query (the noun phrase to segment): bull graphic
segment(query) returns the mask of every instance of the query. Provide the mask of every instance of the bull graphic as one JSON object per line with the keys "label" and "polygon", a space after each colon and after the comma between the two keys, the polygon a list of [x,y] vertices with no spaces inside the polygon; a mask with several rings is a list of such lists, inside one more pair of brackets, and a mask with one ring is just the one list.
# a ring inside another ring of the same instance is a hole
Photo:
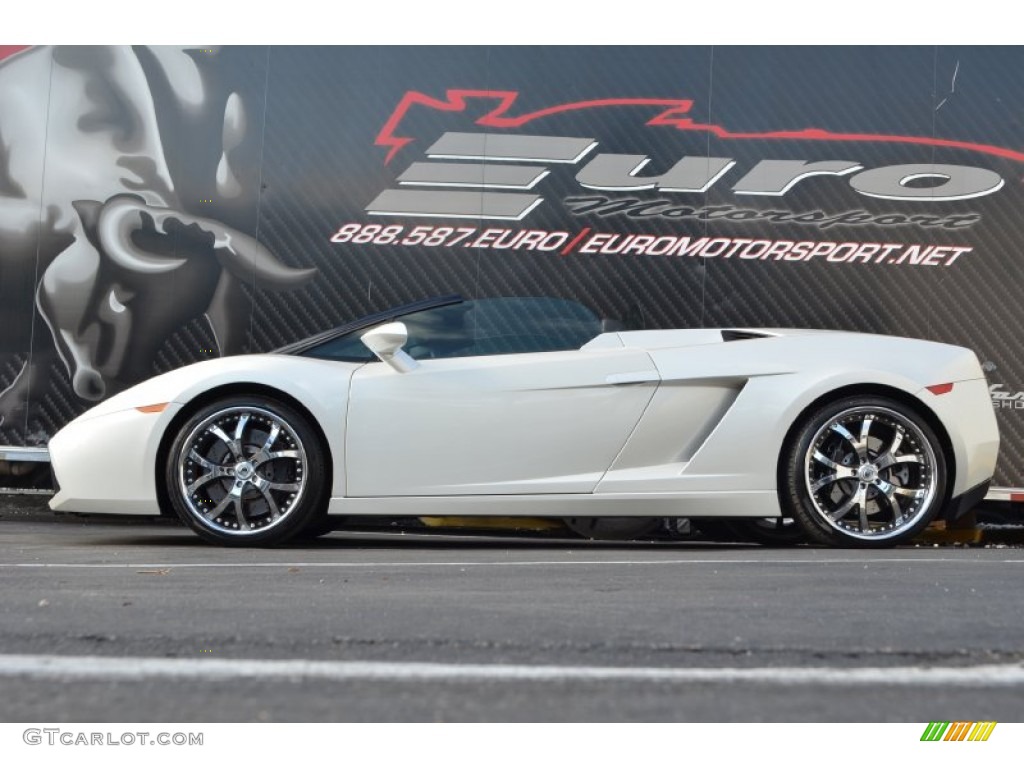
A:
{"label": "bull graphic", "polygon": [[[206,318],[221,355],[244,351],[253,288],[293,289],[307,283],[317,271],[287,266],[253,237],[261,185],[259,175],[260,134],[251,130],[248,102],[262,94],[225,82],[225,58],[260,55],[250,49],[184,49],[113,47],[29,48],[0,63],[0,284],[4,297],[0,311],[0,356],[33,350],[11,385],[0,394],[0,425],[27,430],[27,407],[57,359],[66,367],[74,393],[84,401],[98,401],[150,375],[157,350],[173,332],[198,317]],[[234,73],[253,69],[234,62]]]}

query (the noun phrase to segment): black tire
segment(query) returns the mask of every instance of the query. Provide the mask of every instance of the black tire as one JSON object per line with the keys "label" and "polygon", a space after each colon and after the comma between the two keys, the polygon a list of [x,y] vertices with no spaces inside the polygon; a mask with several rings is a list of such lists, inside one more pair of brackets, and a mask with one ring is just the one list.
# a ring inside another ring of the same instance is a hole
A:
{"label": "black tire", "polygon": [[782,457],[783,477],[779,493],[784,515],[795,518],[812,542],[839,547],[890,547],[909,541],[931,522],[942,507],[946,496],[946,462],[941,443],[926,420],[917,410],[891,398],[871,396],[851,396],[823,405],[807,415],[798,426]]}
{"label": "black tire", "polygon": [[803,527],[794,519],[787,516],[777,518],[764,518],[732,519],[732,524],[742,540],[754,542],[764,546],[779,547],[787,547],[805,543],[808,539]]}
{"label": "black tire", "polygon": [[170,448],[164,470],[165,490],[176,515],[206,541],[227,546],[269,546],[283,543],[323,523],[328,495],[326,455],[319,436],[306,417],[277,400],[261,396],[230,396],[197,409],[181,426]]}
{"label": "black tire", "polygon": [[309,542],[340,529],[341,525],[340,519],[324,514],[316,518],[309,524],[289,539],[292,544],[296,543]]}
{"label": "black tire", "polygon": [[662,518],[618,517],[586,517],[582,518],[564,518],[563,522],[571,531],[584,538],[593,540],[622,541],[632,540],[651,533],[659,526]]}

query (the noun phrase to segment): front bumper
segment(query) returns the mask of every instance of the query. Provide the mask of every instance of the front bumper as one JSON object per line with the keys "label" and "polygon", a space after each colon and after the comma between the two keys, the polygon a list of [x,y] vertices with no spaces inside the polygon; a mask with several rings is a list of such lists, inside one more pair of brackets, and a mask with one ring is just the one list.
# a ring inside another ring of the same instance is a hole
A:
{"label": "front bumper", "polygon": [[160,513],[156,487],[156,458],[160,436],[181,405],[172,403],[161,413],[144,413],[132,408],[89,418],[88,414],[73,421],[57,433],[50,441],[49,448],[56,492],[48,504],[54,511],[147,515]]}

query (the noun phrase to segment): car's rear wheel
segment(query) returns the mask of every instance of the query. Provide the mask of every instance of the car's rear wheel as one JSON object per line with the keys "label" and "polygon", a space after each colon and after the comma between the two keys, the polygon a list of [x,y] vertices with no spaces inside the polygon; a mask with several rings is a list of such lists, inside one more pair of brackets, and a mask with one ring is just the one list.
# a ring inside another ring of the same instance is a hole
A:
{"label": "car's rear wheel", "polygon": [[319,438],[307,418],[282,402],[259,396],[231,396],[197,409],[180,427],[169,451],[165,469],[165,487],[172,506],[179,517],[206,541],[229,546],[263,546],[280,544],[321,523],[326,508],[325,457]]}
{"label": "car's rear wheel", "polygon": [[908,541],[932,521],[944,502],[946,486],[946,464],[942,446],[926,419],[915,409],[888,397],[852,396],[819,407],[800,423],[784,459],[784,482],[779,495],[786,515],[794,517],[812,541],[833,546],[860,547],[892,546]]}
{"label": "car's rear wheel", "polygon": [[794,546],[806,542],[807,538],[803,528],[795,519],[788,517],[764,518],[734,519],[732,522],[738,534],[745,540],[751,541],[765,546],[780,547]]}

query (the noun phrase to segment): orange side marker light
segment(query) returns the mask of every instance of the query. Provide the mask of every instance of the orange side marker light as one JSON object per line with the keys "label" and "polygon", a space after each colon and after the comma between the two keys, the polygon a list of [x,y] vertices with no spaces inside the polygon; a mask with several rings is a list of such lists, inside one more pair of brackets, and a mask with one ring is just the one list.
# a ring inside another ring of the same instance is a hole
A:
{"label": "orange side marker light", "polygon": [[160,413],[168,407],[169,402],[154,404],[143,406],[137,406],[135,410],[145,413]]}

